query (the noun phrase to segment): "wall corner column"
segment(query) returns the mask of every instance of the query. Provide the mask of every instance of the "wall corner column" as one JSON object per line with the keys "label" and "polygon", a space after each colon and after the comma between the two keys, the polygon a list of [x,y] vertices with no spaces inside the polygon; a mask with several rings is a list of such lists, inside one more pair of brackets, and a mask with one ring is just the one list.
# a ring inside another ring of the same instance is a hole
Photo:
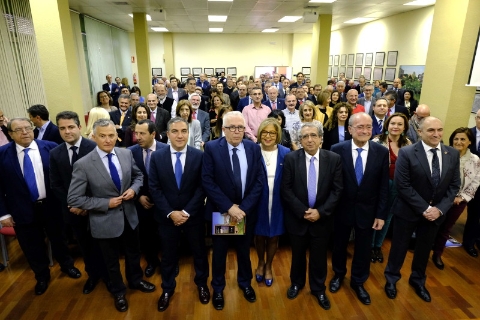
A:
{"label": "wall corner column", "polygon": [[325,15],[320,15],[318,21],[313,25],[312,36],[312,43],[311,66],[311,73],[310,77],[312,81],[312,84],[322,84],[323,87],[326,86],[326,80],[328,76],[328,64],[330,48],[330,44],[332,20],[332,14],[327,14]]}
{"label": "wall corner column", "polygon": [[134,31],[136,52],[138,73],[138,80],[139,86],[145,98],[147,94],[152,92],[152,87],[151,83],[152,76],[150,60],[149,40],[148,35],[148,26],[146,18],[146,13],[133,12]]}

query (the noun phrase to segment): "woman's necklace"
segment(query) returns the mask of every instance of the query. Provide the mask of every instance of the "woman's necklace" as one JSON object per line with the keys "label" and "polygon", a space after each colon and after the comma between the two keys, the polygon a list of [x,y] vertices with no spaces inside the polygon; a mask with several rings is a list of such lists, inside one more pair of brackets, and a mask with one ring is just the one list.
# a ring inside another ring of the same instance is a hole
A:
{"label": "woman's necklace", "polygon": [[270,164],[270,160],[272,156],[273,151],[269,151],[268,153],[270,154],[268,158],[267,155],[267,151],[262,150],[262,155],[263,153],[264,158],[266,161],[266,165],[269,166]]}

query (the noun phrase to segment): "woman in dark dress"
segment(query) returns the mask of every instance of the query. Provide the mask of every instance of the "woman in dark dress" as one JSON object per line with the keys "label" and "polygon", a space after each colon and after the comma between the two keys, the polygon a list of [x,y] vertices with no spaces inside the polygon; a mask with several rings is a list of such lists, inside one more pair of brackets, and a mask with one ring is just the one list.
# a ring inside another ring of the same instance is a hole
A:
{"label": "woman in dark dress", "polygon": [[[128,147],[137,144],[137,140],[135,134],[135,127],[138,122],[146,119],[150,119],[150,109],[143,103],[139,103],[133,107],[132,112],[132,118],[130,126],[125,130],[125,138],[124,136],[125,147]],[[155,138],[156,140],[160,141],[159,133],[156,133]]]}
{"label": "woman in dark dress", "polygon": [[348,121],[352,113],[352,109],[347,103],[341,102],[335,105],[332,111],[331,117],[329,118],[324,127],[324,138],[322,148],[329,151],[332,145],[343,141],[352,139],[352,137],[348,130]]}
{"label": "woman in dark dress", "polygon": [[285,147],[289,149],[291,149],[292,143],[291,144],[291,139],[289,131],[285,128],[285,116],[283,112],[283,111],[276,109],[271,112],[268,116],[268,118],[272,118],[277,119],[279,123],[282,131],[280,144]]}

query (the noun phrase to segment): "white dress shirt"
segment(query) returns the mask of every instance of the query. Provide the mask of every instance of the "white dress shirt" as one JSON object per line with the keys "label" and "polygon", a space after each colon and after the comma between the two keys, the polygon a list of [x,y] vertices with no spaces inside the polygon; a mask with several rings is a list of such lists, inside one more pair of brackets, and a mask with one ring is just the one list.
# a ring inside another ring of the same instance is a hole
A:
{"label": "white dress shirt", "polygon": [[43,126],[39,128],[39,133],[37,139],[39,140],[43,140],[43,136],[45,132],[47,127],[50,123],[50,121],[48,121],[43,125],[41,125]]}
{"label": "white dress shirt", "polygon": [[77,154],[78,155],[82,139],[81,135],[77,142],[73,145],[69,144],[70,143],[65,142],[65,146],[66,146],[69,158],[70,165],[72,163],[72,159],[73,153],[74,152],[71,148],[72,146],[76,146],[77,148],[76,152]]}
{"label": "white dress shirt", "polygon": [[[362,147],[361,147],[363,150],[360,155],[362,159],[363,170],[363,174],[365,171],[366,165],[369,147],[369,142],[368,142]],[[353,164],[355,168],[355,163],[358,156],[358,151],[355,149],[359,148],[354,142],[352,139],[352,152]]]}
{"label": "white dress shirt", "polygon": [[[318,149],[316,153],[313,157],[315,158],[314,163],[315,170],[316,176],[316,181],[315,185],[316,189],[315,188],[315,193],[317,193],[318,186],[319,172],[319,151]],[[307,183],[309,178],[310,173],[310,171],[309,173],[310,163],[312,156],[306,152],[305,153],[306,166],[307,178]]]}
{"label": "white dress shirt", "polygon": [[[433,154],[430,150],[433,148],[430,146],[429,146],[422,141],[422,144],[425,151],[430,169],[430,172],[432,172],[432,166]],[[436,146],[437,150],[437,156],[439,159],[440,175],[441,177],[442,169],[442,152],[441,145],[439,144]]]}
{"label": "white dress shirt", "polygon": [[[111,176],[108,160],[108,154],[104,151],[98,148],[98,146],[97,145],[96,150],[100,157],[109,175]],[[116,168],[120,179],[120,182],[122,182],[122,169],[117,156],[115,152],[115,148],[110,152],[114,154],[114,156],[112,156],[112,161]]]}

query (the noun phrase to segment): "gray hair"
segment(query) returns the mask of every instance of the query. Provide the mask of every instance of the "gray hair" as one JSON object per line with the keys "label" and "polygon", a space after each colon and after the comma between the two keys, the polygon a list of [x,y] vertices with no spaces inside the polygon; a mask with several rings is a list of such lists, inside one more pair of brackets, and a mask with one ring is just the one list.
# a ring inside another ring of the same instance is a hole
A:
{"label": "gray hair", "polygon": [[276,87],[272,85],[268,90],[272,89],[273,90],[277,92],[278,92],[278,91],[277,87]]}
{"label": "gray hair", "polygon": [[130,95],[130,99],[134,97],[136,97],[140,95],[137,93],[131,93]]}
{"label": "gray hair", "polygon": [[323,137],[323,127],[322,123],[317,121],[318,122],[306,122],[302,124],[301,129],[308,127],[309,128],[316,128],[317,132],[319,136],[319,137]]}
{"label": "gray hair", "polygon": [[121,94],[118,99],[126,99],[130,100],[130,98],[131,100],[130,95],[126,94]]}
{"label": "gray hair", "polygon": [[341,84],[345,85],[345,82],[343,81],[338,81],[337,83],[337,87],[340,83]]}
{"label": "gray hair", "polygon": [[359,112],[359,113],[352,114],[349,119],[348,124],[349,126],[353,126],[354,122],[359,118],[362,116],[366,116],[371,119],[371,118],[367,113],[363,112]]}
{"label": "gray hair", "polygon": [[232,111],[225,114],[224,113],[223,120],[223,125],[224,127],[227,126],[230,119],[231,118],[238,117],[242,118],[242,119],[245,125],[245,120],[243,115],[241,112],[237,111]]}
{"label": "gray hair", "polygon": [[109,119],[100,119],[96,121],[95,122],[93,125],[93,133],[96,134],[96,128],[99,127],[107,127],[111,125],[111,126],[115,127],[115,125],[113,121]]}
{"label": "gray hair", "polygon": [[191,98],[195,96],[198,96],[201,100],[201,96],[197,93],[194,93],[190,95],[188,99],[191,103]]}
{"label": "gray hair", "polygon": [[11,132],[12,130],[12,123],[15,121],[23,121],[28,122],[33,128],[33,124],[30,120],[30,119],[23,117],[17,117],[10,119],[10,120],[7,124],[7,130]]}
{"label": "gray hair", "polygon": [[170,128],[172,124],[182,122],[186,124],[187,128],[188,131],[189,129],[188,122],[184,119],[180,117],[175,117],[168,121],[167,126],[167,131],[170,131]]}

